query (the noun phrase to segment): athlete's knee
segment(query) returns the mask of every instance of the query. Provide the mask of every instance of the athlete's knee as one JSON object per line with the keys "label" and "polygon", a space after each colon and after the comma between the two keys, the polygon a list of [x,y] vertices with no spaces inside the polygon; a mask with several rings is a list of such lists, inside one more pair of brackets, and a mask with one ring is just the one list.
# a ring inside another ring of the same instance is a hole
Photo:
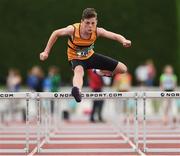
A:
{"label": "athlete's knee", "polygon": [[119,62],[116,68],[114,73],[116,74],[117,73],[123,73],[127,72],[128,69],[126,65],[120,62]]}
{"label": "athlete's knee", "polygon": [[128,72],[127,71],[128,69],[126,65],[122,63],[121,62],[121,67],[122,73]]}
{"label": "athlete's knee", "polygon": [[80,65],[79,65],[75,67],[74,72],[75,74],[82,75],[83,77],[84,73],[84,70],[82,66]]}

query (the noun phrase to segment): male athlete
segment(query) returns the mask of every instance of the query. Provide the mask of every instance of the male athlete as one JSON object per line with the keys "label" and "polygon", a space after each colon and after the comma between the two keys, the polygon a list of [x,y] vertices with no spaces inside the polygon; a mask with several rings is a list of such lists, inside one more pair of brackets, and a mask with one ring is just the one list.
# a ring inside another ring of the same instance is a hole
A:
{"label": "male athlete", "polygon": [[68,60],[70,63],[74,72],[73,81],[73,87],[71,93],[77,102],[81,102],[81,91],[83,84],[84,70],[89,69],[99,69],[94,71],[101,76],[111,76],[118,73],[123,73],[127,71],[127,66],[122,63],[109,57],[96,53],[95,54],[93,50],[95,41],[96,41],[97,37],[103,37],[111,39],[116,41],[120,43],[125,47],[131,47],[131,41],[126,39],[122,35],[111,32],[106,30],[102,28],[97,27],[97,14],[95,8],[86,8],[82,14],[82,18],[80,23],[76,23],[60,29],[54,31],[51,35],[44,51],[40,55],[40,60],[45,61],[48,57],[52,47],[58,38],[62,36],[69,36],[68,43],[67,56],[68,54]]}

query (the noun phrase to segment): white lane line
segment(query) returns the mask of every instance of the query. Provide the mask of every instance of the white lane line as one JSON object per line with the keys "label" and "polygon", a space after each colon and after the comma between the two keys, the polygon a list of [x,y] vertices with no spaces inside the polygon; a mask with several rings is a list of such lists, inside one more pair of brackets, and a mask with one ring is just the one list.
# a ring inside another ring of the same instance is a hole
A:
{"label": "white lane line", "polygon": [[121,136],[122,136],[124,140],[128,140],[127,141],[133,149],[136,149],[138,153],[142,156],[146,156],[146,154],[139,149],[137,149],[136,145],[122,133],[120,132],[119,132]]}
{"label": "white lane line", "polygon": [[119,126],[118,128],[115,124],[114,126],[114,130],[116,130],[119,135],[126,141],[128,142],[131,147],[135,150],[137,151],[135,152],[137,152],[142,156],[146,156],[146,154],[144,152],[137,148],[135,144],[126,136],[121,132],[119,132]]}
{"label": "white lane line", "polygon": [[[26,156],[32,156],[38,151],[38,147],[36,146],[32,151],[31,153]],[[45,140],[44,138],[40,144],[40,148],[45,144]]]}

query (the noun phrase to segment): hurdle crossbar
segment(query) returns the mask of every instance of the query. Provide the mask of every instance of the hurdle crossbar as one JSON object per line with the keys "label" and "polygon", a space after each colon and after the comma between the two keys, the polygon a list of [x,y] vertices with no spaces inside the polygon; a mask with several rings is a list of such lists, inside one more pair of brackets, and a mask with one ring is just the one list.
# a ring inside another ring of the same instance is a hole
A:
{"label": "hurdle crossbar", "polygon": [[[173,92],[155,91],[140,91],[136,92],[84,92],[81,94],[84,99],[105,99],[124,98],[136,98],[134,97],[141,98],[180,98],[180,92],[175,91]],[[32,99],[42,98],[45,99],[69,99],[73,98],[73,97],[70,92],[0,92],[0,99],[27,99],[25,98]]]}
{"label": "hurdle crossbar", "polygon": [[[134,98],[136,94],[136,92],[83,92],[81,95],[83,99],[106,99],[123,98]],[[36,94],[40,97],[38,98],[49,99],[47,98],[54,99],[69,99],[73,98],[73,97],[70,92],[54,92],[56,93],[42,92],[44,93],[40,92],[42,93],[38,93]]]}
{"label": "hurdle crossbar", "polygon": [[147,92],[143,92],[143,95],[142,93],[140,97],[143,98],[180,98],[180,92],[175,91],[171,92],[167,92],[155,91],[154,92],[150,91],[145,91]]}
{"label": "hurdle crossbar", "polygon": [[30,92],[0,92],[0,99],[27,99],[25,98],[29,99],[30,98],[30,94],[31,95],[33,94]]}

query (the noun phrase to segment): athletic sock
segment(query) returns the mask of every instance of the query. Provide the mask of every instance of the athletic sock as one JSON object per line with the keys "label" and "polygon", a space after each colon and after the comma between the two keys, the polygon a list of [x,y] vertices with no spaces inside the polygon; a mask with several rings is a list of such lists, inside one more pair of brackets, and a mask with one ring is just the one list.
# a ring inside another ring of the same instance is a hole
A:
{"label": "athletic sock", "polygon": [[112,74],[107,74],[103,73],[100,69],[92,69],[93,72],[100,76],[112,77]]}

